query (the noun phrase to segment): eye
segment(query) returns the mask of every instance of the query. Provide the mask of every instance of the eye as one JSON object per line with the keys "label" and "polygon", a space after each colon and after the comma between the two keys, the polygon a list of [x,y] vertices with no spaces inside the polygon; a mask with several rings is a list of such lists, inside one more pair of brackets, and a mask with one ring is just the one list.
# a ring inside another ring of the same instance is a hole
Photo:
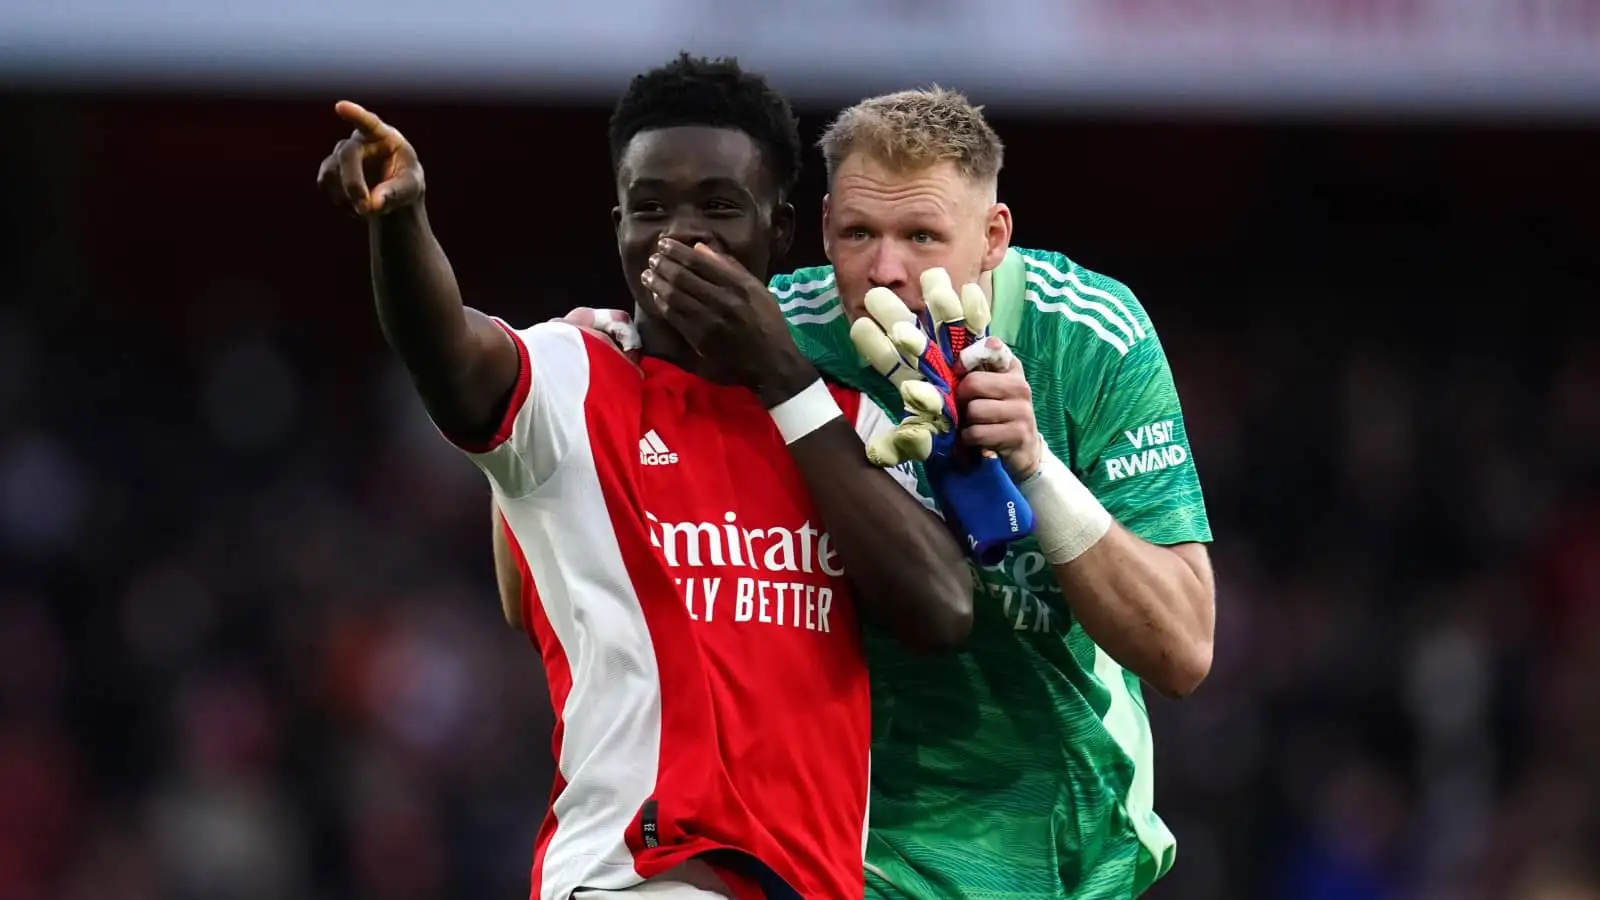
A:
{"label": "eye", "polygon": [[936,242],[936,238],[930,231],[916,231],[911,233],[910,237],[913,242],[920,245],[927,245]]}
{"label": "eye", "polygon": [[859,227],[850,227],[843,230],[843,237],[848,240],[858,241],[870,239],[870,234],[867,229]]}
{"label": "eye", "polygon": [[738,203],[724,199],[711,199],[705,203],[705,210],[707,214],[718,218],[728,218],[740,215],[744,212],[743,207]]}
{"label": "eye", "polygon": [[664,207],[659,201],[649,200],[641,200],[632,204],[630,208],[630,216],[637,219],[659,218],[665,211]]}

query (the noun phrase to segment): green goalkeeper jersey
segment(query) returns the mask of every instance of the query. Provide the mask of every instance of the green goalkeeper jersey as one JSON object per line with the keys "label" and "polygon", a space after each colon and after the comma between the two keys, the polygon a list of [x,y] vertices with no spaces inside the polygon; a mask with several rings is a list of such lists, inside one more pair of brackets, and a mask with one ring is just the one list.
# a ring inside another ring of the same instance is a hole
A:
{"label": "green goalkeeper jersey", "polygon": [[[869,897],[1120,900],[1141,894],[1173,865],[1176,840],[1153,809],[1152,740],[1140,683],[1096,645],[1077,623],[1035,541],[1015,543],[1002,564],[979,570],[975,621],[967,649],[956,657],[910,656],[884,634],[866,635],[874,702],[872,789],[867,865]],[[993,276],[994,334],[1008,342],[1026,370],[1042,436],[1124,527],[1152,543],[1209,542],[1211,533],[1170,369],[1147,315],[1125,285],[1082,268],[1058,253],[1012,249]],[[898,391],[859,360],[829,266],[774,277],[771,286],[803,351],[829,376],[862,390],[895,416],[902,414]]]}

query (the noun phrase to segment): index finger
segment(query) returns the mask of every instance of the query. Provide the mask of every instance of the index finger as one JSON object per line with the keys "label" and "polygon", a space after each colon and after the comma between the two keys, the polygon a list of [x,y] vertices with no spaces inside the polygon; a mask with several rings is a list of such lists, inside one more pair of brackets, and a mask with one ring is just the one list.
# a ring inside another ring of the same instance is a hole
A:
{"label": "index finger", "polygon": [[349,101],[338,101],[335,105],[335,113],[350,123],[364,136],[375,138],[387,137],[391,129],[375,114],[356,103]]}

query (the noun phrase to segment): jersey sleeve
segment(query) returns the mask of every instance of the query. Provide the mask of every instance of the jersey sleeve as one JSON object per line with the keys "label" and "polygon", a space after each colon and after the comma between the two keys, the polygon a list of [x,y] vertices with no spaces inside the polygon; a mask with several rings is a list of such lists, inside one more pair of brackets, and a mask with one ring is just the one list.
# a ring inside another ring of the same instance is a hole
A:
{"label": "jersey sleeve", "polygon": [[1212,537],[1197,470],[1191,453],[1177,389],[1167,359],[1154,330],[1126,288],[1120,288],[1126,294],[1125,305],[1138,317],[1141,334],[1117,363],[1101,371],[1099,394],[1089,416],[1079,424],[1079,441],[1074,457],[1079,476],[1123,527],[1151,543],[1166,545],[1189,542],[1209,542]]}
{"label": "jersey sleeve", "polygon": [[550,479],[580,439],[586,426],[584,404],[590,377],[590,360],[585,336],[579,329],[561,322],[544,323],[519,331],[496,319],[512,338],[519,356],[518,377],[501,423],[489,441],[476,444],[450,439],[485,473],[498,495],[510,498],[523,497]]}
{"label": "jersey sleeve", "polygon": [[796,327],[826,323],[838,317],[836,310],[840,308],[839,295],[832,266],[801,268],[792,273],[772,276],[768,288],[791,326]]}
{"label": "jersey sleeve", "polygon": [[825,376],[848,382],[863,366],[849,338],[849,320],[838,290],[832,268],[826,266],[801,269],[789,274],[774,276],[769,284],[769,290],[778,303],[797,347]]}

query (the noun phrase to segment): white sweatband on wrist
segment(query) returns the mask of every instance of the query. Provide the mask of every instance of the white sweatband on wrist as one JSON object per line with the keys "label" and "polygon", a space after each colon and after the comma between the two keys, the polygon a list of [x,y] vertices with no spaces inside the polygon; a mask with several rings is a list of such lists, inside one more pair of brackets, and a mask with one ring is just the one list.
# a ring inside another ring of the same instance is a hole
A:
{"label": "white sweatband on wrist", "polygon": [[823,381],[819,378],[797,394],[770,409],[769,413],[787,444],[792,444],[835,419],[843,417],[843,412]]}
{"label": "white sweatband on wrist", "polygon": [[1019,484],[1018,488],[1033,510],[1035,519],[1034,534],[1047,561],[1053,565],[1068,563],[1085,553],[1110,530],[1112,516],[1069,468],[1044,447],[1039,468],[1034,474]]}

